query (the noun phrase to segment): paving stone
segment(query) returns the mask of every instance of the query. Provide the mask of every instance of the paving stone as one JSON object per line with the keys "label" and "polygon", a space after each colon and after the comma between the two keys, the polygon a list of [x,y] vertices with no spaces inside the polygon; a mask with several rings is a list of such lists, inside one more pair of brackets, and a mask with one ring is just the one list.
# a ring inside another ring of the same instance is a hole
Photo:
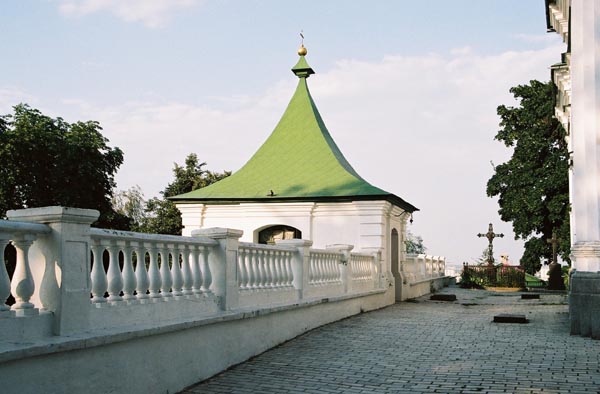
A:
{"label": "paving stone", "polygon": [[[440,303],[421,296],[416,303],[399,303],[382,310],[366,313],[316,329],[203,382],[182,393],[303,393],[467,393],[597,393],[600,386],[600,341],[569,335],[568,308],[564,294],[544,294],[544,303],[523,303],[518,294],[497,295],[486,291],[451,288],[440,293],[453,293],[464,303],[473,304],[467,307],[457,303]],[[523,314],[531,321],[528,325],[492,323],[489,317],[503,313]]]}

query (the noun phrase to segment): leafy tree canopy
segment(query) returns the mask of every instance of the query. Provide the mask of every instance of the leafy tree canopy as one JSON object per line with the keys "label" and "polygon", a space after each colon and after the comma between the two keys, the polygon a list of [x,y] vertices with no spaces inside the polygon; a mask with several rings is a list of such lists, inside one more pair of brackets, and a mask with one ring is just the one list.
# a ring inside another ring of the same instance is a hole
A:
{"label": "leafy tree canopy", "polygon": [[407,233],[407,237],[405,241],[406,253],[411,254],[424,254],[427,249],[424,245],[422,237],[418,235],[414,235],[409,230]]}
{"label": "leafy tree canopy", "polygon": [[114,175],[123,161],[123,152],[118,148],[112,148],[107,145],[108,140],[100,133],[102,129],[97,121],[78,122],[70,124],[59,117],[55,119],[47,116],[25,104],[20,104],[14,107],[14,114],[0,116],[0,207],[0,216],[4,217],[7,210],[25,208],[57,205],[100,210],[100,219],[93,225],[116,228],[128,228],[129,220],[112,209],[111,201],[112,191],[115,185]]}
{"label": "leafy tree canopy", "polygon": [[512,223],[516,239],[525,239],[525,252],[520,262],[527,272],[533,274],[540,268],[542,259],[549,260],[552,254],[551,246],[545,240],[552,238],[552,232],[556,231],[559,242],[558,250],[563,260],[569,262],[570,245],[569,232],[569,190],[568,183],[569,153],[567,148],[566,133],[561,125],[554,117],[556,87],[552,82],[544,83],[533,80],[530,84],[513,87],[510,91],[519,102],[517,107],[498,106],[497,112],[501,119],[500,128],[495,139],[504,143],[506,147],[513,149],[512,158],[505,163],[495,166],[495,173],[487,182],[487,193],[489,197],[499,196],[499,213],[502,220]]}
{"label": "leafy tree canopy", "polygon": [[145,216],[141,221],[135,230],[150,233],[167,234],[180,235],[183,229],[180,212],[173,203],[167,198],[177,195],[189,192],[207,186],[224,178],[230,175],[231,171],[226,171],[222,173],[208,171],[203,169],[206,163],[199,163],[197,155],[192,153],[187,156],[184,167],[175,163],[173,171],[174,178],[173,182],[169,183],[161,193],[163,198],[152,198],[146,203]]}

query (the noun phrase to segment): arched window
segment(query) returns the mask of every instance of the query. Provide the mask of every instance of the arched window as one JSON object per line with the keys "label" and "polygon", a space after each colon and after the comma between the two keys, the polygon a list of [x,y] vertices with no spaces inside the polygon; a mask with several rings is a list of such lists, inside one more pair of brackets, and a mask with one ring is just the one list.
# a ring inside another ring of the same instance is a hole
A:
{"label": "arched window", "polygon": [[302,235],[301,231],[291,226],[279,225],[268,227],[260,231],[258,235],[258,242],[262,244],[275,244],[275,240],[301,239]]}

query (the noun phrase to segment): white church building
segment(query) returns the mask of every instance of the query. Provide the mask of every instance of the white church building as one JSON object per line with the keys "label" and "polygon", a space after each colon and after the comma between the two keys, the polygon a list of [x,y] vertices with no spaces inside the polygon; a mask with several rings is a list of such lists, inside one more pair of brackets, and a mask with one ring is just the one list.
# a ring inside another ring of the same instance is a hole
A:
{"label": "white church building", "polygon": [[[404,299],[429,292],[429,280],[422,291],[406,290],[402,293],[402,284],[406,284],[411,257],[405,267],[403,262],[407,261],[404,244],[408,219],[417,208],[400,197],[370,184],[355,171],[339,149],[326,127],[308,88],[307,80],[314,72],[305,59],[306,49],[302,45],[298,52],[300,59],[291,71],[299,78],[296,90],[280,121],[266,141],[241,169],[225,179],[203,188],[171,198],[181,212],[185,235],[191,235],[194,230],[213,227],[235,227],[244,231],[240,241],[268,244],[285,239],[304,239],[312,242],[313,247],[324,248],[339,244],[352,245],[354,251],[371,252],[382,251],[382,259],[389,274],[394,276],[397,300]],[[422,259],[431,259],[431,265],[443,265],[443,257],[421,256]],[[410,273],[413,282],[419,273]]]}
{"label": "white church building", "polygon": [[600,2],[585,0],[546,0],[546,18],[548,31],[560,34],[567,46],[566,52],[562,54],[561,61],[551,66],[552,78],[559,90],[555,113],[567,131],[572,163],[570,170],[571,234],[571,266],[569,306],[570,310],[571,334],[600,338],[600,142]]}

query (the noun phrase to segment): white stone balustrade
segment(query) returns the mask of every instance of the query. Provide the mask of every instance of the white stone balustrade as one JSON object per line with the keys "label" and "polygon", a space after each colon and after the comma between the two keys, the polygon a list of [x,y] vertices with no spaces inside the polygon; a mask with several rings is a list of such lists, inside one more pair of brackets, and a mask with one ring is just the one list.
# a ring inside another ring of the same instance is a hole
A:
{"label": "white stone balustrade", "polygon": [[405,256],[405,260],[402,264],[402,272],[405,284],[418,283],[436,278],[445,277],[445,258],[441,256],[433,256],[421,254],[417,255],[413,254],[409,254]]}
{"label": "white stone balustrade", "polygon": [[[159,235],[128,232],[92,228],[90,232],[93,261],[91,273],[92,303],[99,304],[108,303],[117,304],[121,301],[133,301],[150,299],[154,302],[162,301],[175,297],[199,295],[210,292],[211,278],[208,259],[211,248],[215,247],[217,242],[208,238]],[[109,297],[104,297],[107,292]]]}
{"label": "white stone balustrade", "polygon": [[296,249],[286,247],[245,243],[240,243],[238,255],[238,283],[240,291],[254,290],[252,291],[292,288],[293,284],[292,256]]}
{"label": "white stone balustrade", "polygon": [[376,268],[374,264],[374,259],[372,255],[356,253],[352,253],[350,256],[350,263],[349,261],[351,279],[354,281],[365,281],[374,280],[376,273]]}
{"label": "white stone balustrade", "polygon": [[[34,242],[40,237],[45,236],[52,231],[48,226],[41,224],[12,222],[3,220],[0,220],[0,252],[3,258],[5,247],[10,243],[16,248],[16,264],[12,279],[12,281],[9,277],[5,264],[0,264],[0,317],[4,315],[9,315],[23,316],[37,314],[41,305],[34,305],[31,300],[36,290],[36,285],[32,269],[32,263],[37,272],[44,266],[44,262],[39,260],[30,261],[30,249]],[[11,294],[15,299],[15,303],[10,307],[5,303]]]}
{"label": "white stone balustrade", "polygon": [[342,283],[340,264],[343,258],[343,253],[326,250],[311,249],[310,252],[309,263],[309,285],[318,286]]}
{"label": "white stone balustrade", "polygon": [[[333,245],[323,249],[311,249],[312,242],[304,240],[282,241],[273,246],[238,242],[242,231],[220,228],[196,230],[188,237],[148,234],[93,228],[89,227],[98,217],[98,211],[60,207],[46,207],[8,212],[9,221],[0,221],[0,249],[12,242],[17,252],[17,262],[14,276],[11,281],[4,265],[0,265],[0,318],[0,328],[13,329],[7,321],[23,316],[35,315],[43,319],[45,327],[36,331],[41,335],[66,335],[153,324],[159,321],[174,321],[212,316],[221,312],[278,305],[294,305],[303,300],[314,300],[348,295],[359,296],[384,287],[380,251],[351,253],[353,245]],[[5,303],[11,293],[16,302],[10,307]],[[39,314],[41,309],[52,313]]]}

